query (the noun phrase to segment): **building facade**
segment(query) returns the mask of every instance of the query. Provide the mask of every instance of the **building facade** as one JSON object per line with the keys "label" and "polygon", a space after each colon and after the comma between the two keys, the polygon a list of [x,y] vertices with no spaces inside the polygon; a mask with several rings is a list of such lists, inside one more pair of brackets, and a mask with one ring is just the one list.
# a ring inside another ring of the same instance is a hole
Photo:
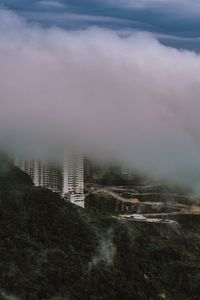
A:
{"label": "building facade", "polygon": [[42,186],[50,189],[54,192],[58,193],[65,199],[69,201],[74,204],[84,207],[84,161],[83,156],[75,154],[77,155],[71,155],[60,161],[48,161],[36,159],[32,160],[26,159],[27,160],[17,159],[15,161],[15,165],[25,172],[30,175],[32,179],[35,186]]}

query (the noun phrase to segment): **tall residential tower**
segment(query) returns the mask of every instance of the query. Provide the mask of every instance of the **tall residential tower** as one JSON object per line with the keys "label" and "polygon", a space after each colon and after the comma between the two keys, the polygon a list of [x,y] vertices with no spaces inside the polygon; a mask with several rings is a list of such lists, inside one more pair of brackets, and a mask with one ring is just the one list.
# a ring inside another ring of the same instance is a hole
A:
{"label": "tall residential tower", "polygon": [[27,160],[15,159],[15,165],[31,176],[32,179],[35,186],[42,186],[50,189],[55,192],[59,193],[65,199],[79,206],[84,207],[84,161],[83,156],[75,154],[77,155],[71,155],[67,157],[63,160],[57,161],[46,161],[37,159],[31,160],[27,159]]}

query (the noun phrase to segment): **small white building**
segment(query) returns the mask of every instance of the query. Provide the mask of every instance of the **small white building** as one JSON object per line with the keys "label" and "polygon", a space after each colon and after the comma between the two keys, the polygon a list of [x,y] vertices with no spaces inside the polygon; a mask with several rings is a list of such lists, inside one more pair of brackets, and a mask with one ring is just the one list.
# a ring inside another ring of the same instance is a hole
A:
{"label": "small white building", "polygon": [[146,217],[140,214],[133,214],[129,216],[131,217],[130,218],[137,221],[146,221]]}

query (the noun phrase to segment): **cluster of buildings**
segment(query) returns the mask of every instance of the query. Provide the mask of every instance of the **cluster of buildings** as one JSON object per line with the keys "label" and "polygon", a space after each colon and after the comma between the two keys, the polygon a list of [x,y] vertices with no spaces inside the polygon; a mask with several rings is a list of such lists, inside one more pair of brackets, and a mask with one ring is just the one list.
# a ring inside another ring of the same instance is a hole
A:
{"label": "cluster of buildings", "polygon": [[30,175],[32,179],[35,186],[41,186],[50,189],[54,192],[59,193],[62,197],[70,202],[79,206],[84,207],[84,160],[82,155],[73,154],[75,155],[70,155],[61,160],[27,159],[23,159],[19,158],[15,159],[15,165],[25,172]]}

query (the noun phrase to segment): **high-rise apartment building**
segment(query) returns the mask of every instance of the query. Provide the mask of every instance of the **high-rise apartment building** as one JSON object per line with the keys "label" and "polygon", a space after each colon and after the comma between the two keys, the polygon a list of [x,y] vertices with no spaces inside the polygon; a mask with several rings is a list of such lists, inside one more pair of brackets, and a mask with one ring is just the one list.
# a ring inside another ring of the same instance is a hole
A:
{"label": "high-rise apartment building", "polygon": [[15,159],[15,165],[31,176],[32,179],[35,186],[42,186],[50,189],[55,192],[59,193],[65,199],[79,206],[84,207],[84,163],[83,156],[79,155],[70,155],[62,161],[46,161],[37,159],[31,160],[27,159],[27,160]]}

